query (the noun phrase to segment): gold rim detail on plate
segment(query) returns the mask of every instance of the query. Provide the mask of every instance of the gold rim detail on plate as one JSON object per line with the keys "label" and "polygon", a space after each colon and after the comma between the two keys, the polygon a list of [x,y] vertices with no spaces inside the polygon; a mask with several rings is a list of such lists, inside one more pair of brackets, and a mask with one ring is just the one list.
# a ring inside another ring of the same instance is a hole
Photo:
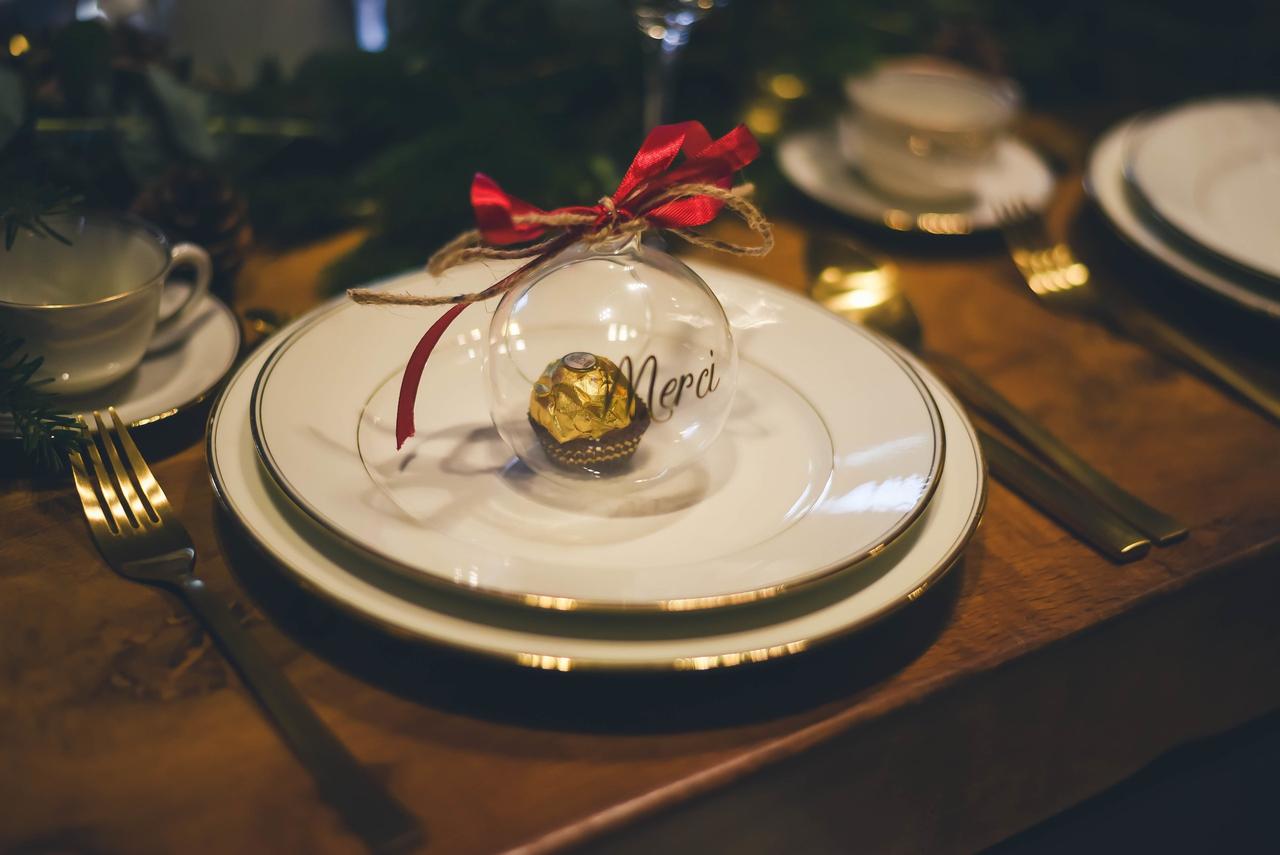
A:
{"label": "gold rim detail on plate", "polygon": [[[461,643],[444,637],[415,632],[359,608],[316,585],[287,563],[272,546],[269,539],[238,515],[226,489],[214,447],[215,429],[229,390],[253,361],[248,359],[226,383],[207,420],[206,455],[214,497],[236,527],[262,553],[308,591],[358,621],[411,643],[436,645],[475,659],[540,670],[570,671],[649,672],[698,671],[741,666],[779,659],[831,643],[866,629],[920,599],[954,568],[983,520],[988,496],[987,464],[972,427],[953,395],[943,386],[940,391],[960,415],[973,450],[978,473],[978,488],[971,503],[966,528],[955,537],[945,556],[934,565],[917,587],[853,624],[833,632],[768,647],[689,657],[676,657],[660,661],[621,663],[614,660],[556,656],[534,651],[509,653]],[[316,317],[330,313],[336,306],[317,308]]]}
{"label": "gold rim detail on plate", "polygon": [[[917,505],[880,535],[874,545],[794,580],[750,590],[700,597],[676,598],[635,603],[569,597],[532,592],[512,592],[479,585],[461,584],[405,563],[354,539],[307,501],[287,479],[272,456],[262,430],[259,407],[262,392],[274,366],[294,342],[324,319],[351,304],[339,302],[308,318],[277,345],[255,379],[249,410],[251,431],[256,454],[273,481],[298,508],[339,541],[418,581],[447,590],[481,594],[499,601],[535,608],[559,611],[587,611],[609,613],[686,612],[745,605],[801,589],[849,569],[879,554],[911,528],[927,508],[941,479],[946,455],[946,439],[936,401],[914,367],[904,358],[897,347],[855,325],[849,325],[889,357],[917,389],[928,413],[934,451],[927,477],[928,486]],[[783,378],[763,366],[756,365],[786,385],[818,412],[803,394]],[[380,387],[371,391],[364,407]]]}

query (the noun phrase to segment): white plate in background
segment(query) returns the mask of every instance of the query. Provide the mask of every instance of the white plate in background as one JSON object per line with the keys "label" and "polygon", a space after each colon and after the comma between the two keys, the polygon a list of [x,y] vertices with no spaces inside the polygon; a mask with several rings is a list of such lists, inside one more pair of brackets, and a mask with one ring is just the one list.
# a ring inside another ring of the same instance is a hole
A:
{"label": "white plate in background", "polygon": [[1137,193],[1160,220],[1199,248],[1225,262],[1239,265],[1252,275],[1270,278],[1280,286],[1280,100],[1263,97],[1199,99],[1143,120],[1132,136],[1126,158],[1125,171]]}
{"label": "white plate in background", "polygon": [[1090,154],[1085,177],[1085,188],[1116,231],[1132,245],[1193,284],[1242,307],[1280,320],[1280,295],[1273,295],[1251,284],[1241,273],[1190,251],[1170,241],[1160,226],[1147,220],[1130,195],[1124,172],[1124,161],[1128,135],[1138,122],[1135,118],[1122,122],[1107,131],[1096,143]]}

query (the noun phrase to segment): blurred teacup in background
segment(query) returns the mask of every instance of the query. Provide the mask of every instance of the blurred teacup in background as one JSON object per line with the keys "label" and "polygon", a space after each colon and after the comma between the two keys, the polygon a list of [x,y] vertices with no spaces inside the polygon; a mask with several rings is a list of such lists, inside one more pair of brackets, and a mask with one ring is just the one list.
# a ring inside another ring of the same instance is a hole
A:
{"label": "blurred teacup in background", "polygon": [[[23,351],[45,359],[34,379],[49,379],[43,389],[60,394],[75,394],[103,387],[125,376],[138,365],[157,330],[179,330],[190,322],[209,286],[211,266],[207,252],[194,244],[171,245],[160,230],[132,216],[102,213],[49,216],[45,221],[70,244],[21,231],[9,250],[0,249],[0,330],[24,340]],[[188,266],[195,272],[193,285],[177,306],[162,312],[162,297],[173,270]]]}
{"label": "blurred teacup in background", "polygon": [[998,144],[1016,114],[1022,100],[1017,86],[1011,80],[989,77],[943,60],[913,58],[887,62],[866,74],[846,79],[845,90],[853,110],[839,119],[839,137],[842,157],[879,190],[905,199],[935,202],[968,200],[983,169],[992,164]]}

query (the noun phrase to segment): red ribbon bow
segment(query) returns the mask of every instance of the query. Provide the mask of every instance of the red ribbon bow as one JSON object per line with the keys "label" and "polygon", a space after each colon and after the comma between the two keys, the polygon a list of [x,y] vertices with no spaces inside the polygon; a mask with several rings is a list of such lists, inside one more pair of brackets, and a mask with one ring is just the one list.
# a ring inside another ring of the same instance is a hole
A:
{"label": "red ribbon bow", "polygon": [[[648,224],[658,228],[680,229],[707,224],[719,214],[725,202],[710,197],[693,195],[646,207],[670,188],[680,184],[709,184],[728,190],[734,174],[759,156],[759,144],[743,124],[713,142],[702,123],[691,121],[655,127],[647,137],[613,195],[593,206],[572,206],[546,211],[507,193],[489,177],[477,172],[472,181],[471,200],[479,230],[486,244],[504,245],[534,241],[556,226],[520,220],[529,215],[552,217],[558,214],[591,215],[595,223],[568,227],[563,244],[559,241],[521,270],[525,270],[579,237],[595,233],[610,223],[626,222],[642,216]],[[415,431],[413,410],[426,361],[449,325],[470,304],[463,302],[450,308],[435,322],[415,347],[402,378],[397,411],[396,436],[398,450]],[[674,160],[683,150],[686,160],[673,168]]]}
{"label": "red ribbon bow", "polygon": [[[740,125],[714,142],[701,122],[692,121],[656,127],[647,137],[615,192],[609,197],[615,210],[611,211],[601,202],[593,206],[572,206],[546,211],[506,193],[489,177],[478,172],[472,182],[471,199],[478,227],[486,243],[501,245],[528,242],[541,237],[549,228],[543,224],[516,222],[517,217],[530,214],[553,216],[557,214],[595,215],[598,227],[614,216],[623,221],[633,219],[646,203],[676,184],[705,183],[729,189],[733,174],[754,160],[759,154],[759,145],[745,126]],[[643,212],[645,219],[657,228],[684,228],[703,225],[713,220],[724,206],[722,201],[703,196],[677,199]],[[678,153],[685,151],[686,159],[679,167],[671,168]]]}

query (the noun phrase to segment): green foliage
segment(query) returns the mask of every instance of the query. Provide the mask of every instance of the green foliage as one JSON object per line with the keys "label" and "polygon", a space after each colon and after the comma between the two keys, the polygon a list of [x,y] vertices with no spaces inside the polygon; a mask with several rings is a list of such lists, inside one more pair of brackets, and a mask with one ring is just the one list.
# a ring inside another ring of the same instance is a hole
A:
{"label": "green foliage", "polygon": [[170,138],[178,150],[192,159],[203,162],[213,162],[219,154],[215,140],[208,130],[207,125],[210,115],[210,96],[184,84],[165,68],[152,64],[144,69],[143,74],[148,90],[160,108],[159,112]]}
{"label": "green foliage", "polygon": [[21,232],[25,230],[35,236],[54,239],[65,244],[70,242],[47,222],[47,218],[70,212],[81,200],[66,188],[57,186],[27,171],[24,164],[10,161],[0,163],[0,221],[3,225],[5,250],[10,249]]}
{"label": "green foliage", "polygon": [[[178,74],[179,64],[169,62],[154,39],[124,27],[111,29],[98,20],[73,23],[51,34],[31,34],[32,49],[0,69],[0,161],[7,175],[38,176],[38,183],[67,188],[94,207],[128,208],[140,191],[176,167],[194,164],[208,166],[237,182],[246,179],[284,146],[296,140],[322,136],[313,124],[282,118],[281,114],[244,116],[234,112],[238,97],[203,90]],[[0,188],[0,199],[14,195]]]}
{"label": "green foliage", "polygon": [[63,28],[57,35],[52,44],[53,60],[60,92],[70,113],[96,116],[108,113],[112,107],[113,77],[111,68],[112,40],[110,32],[99,21],[78,21]]}
{"label": "green foliage", "polygon": [[[642,39],[636,32],[627,3],[557,0],[514,4],[488,0],[414,4],[414,25],[396,34],[390,51],[374,56],[346,53],[319,57],[274,91],[290,104],[309,103],[339,132],[318,158],[332,157],[331,166],[313,179],[332,190],[336,199],[323,215],[329,228],[333,211],[372,213],[373,238],[330,272],[335,287],[393,271],[411,260],[421,263],[435,247],[472,222],[466,191],[472,171],[483,170],[521,197],[543,206],[592,201],[609,190],[641,138]],[[1033,108],[1069,108],[1083,101],[1095,112],[1116,103],[1129,110],[1199,91],[1238,88],[1280,78],[1280,56],[1271,43],[1280,23],[1280,6],[1226,0],[1211,13],[1157,0],[1095,0],[1050,4],[1003,0],[734,0],[699,23],[680,66],[674,115],[698,118],[719,133],[742,119],[771,73],[794,72],[808,84],[808,99],[789,108],[788,121],[825,120],[843,104],[841,79],[886,55],[935,52],[1019,79]],[[254,217],[260,234],[272,235],[271,222],[290,223],[279,239],[307,236],[306,217],[290,216],[288,199],[270,218]],[[780,183],[770,157],[748,169],[763,194]],[[271,180],[248,189],[259,202]],[[310,179],[295,172],[290,186],[304,187]]]}
{"label": "green foliage", "polygon": [[[17,92],[0,69],[0,141],[6,158],[24,150],[34,152],[50,182],[81,192],[91,204],[127,206],[141,186],[179,161],[211,162],[248,197],[257,239],[276,244],[308,240],[356,223],[372,230],[369,242],[329,273],[335,287],[419,263],[472,220],[466,191],[473,171],[488,172],[512,192],[545,207],[591,200],[610,190],[639,142],[643,51],[628,2],[593,0],[459,0],[399,0],[390,49],[375,55],[347,49],[314,55],[289,75],[268,59],[253,85],[240,92],[203,92],[156,51],[148,52],[97,22],[78,23],[55,35],[45,63],[18,61],[26,80]],[[772,73],[789,72],[805,80],[809,95],[787,107],[787,124],[827,118],[843,103],[841,79],[887,55],[932,51],[1015,77],[1033,108],[1071,108],[1082,103],[1100,117],[1209,91],[1255,89],[1280,76],[1274,33],[1280,29],[1280,4],[1222,0],[1211,8],[1149,0],[1085,0],[1051,4],[1004,0],[732,0],[699,23],[680,64],[673,113],[722,132],[743,119]],[[781,185],[770,158],[764,156],[747,175],[763,190]],[[97,130],[54,131],[48,123],[70,118],[99,120]],[[271,123],[285,116],[306,119],[307,133],[272,132]],[[251,133],[228,116],[251,117],[259,128]]]}
{"label": "green foliage", "polygon": [[0,147],[6,145],[21,128],[25,112],[25,95],[20,77],[10,69],[0,67]]}
{"label": "green foliage", "polygon": [[41,466],[53,470],[60,469],[67,452],[77,447],[82,437],[82,428],[74,417],[58,412],[54,397],[38,388],[44,381],[32,380],[44,360],[21,352],[23,340],[0,333],[0,411],[11,414],[15,433],[20,437],[24,452]]}

